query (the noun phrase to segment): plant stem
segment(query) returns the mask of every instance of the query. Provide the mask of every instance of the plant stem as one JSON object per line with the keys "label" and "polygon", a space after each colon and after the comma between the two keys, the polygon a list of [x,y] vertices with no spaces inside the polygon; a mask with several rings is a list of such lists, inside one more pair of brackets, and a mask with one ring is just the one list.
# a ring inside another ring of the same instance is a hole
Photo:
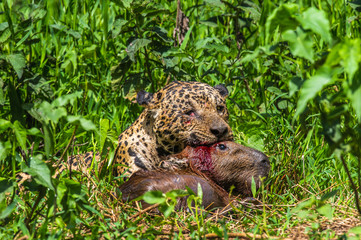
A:
{"label": "plant stem", "polygon": [[352,190],[354,191],[355,195],[355,201],[356,207],[360,215],[361,215],[361,211],[359,199],[358,194],[358,189],[355,184],[352,178],[346,163],[343,157],[344,156],[340,156],[342,162],[345,170],[350,181]]}

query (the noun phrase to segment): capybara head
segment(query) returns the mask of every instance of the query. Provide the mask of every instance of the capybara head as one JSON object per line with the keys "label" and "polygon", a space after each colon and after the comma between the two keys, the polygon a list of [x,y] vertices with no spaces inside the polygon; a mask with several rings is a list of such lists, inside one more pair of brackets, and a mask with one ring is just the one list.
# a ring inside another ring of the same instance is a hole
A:
{"label": "capybara head", "polygon": [[234,186],[233,193],[248,196],[251,194],[251,190],[252,176],[258,188],[261,183],[261,179],[267,178],[270,168],[270,163],[268,157],[261,152],[251,148],[243,146],[234,142],[226,141],[214,144],[210,146],[188,147],[176,157],[187,158],[191,166],[195,167],[199,171],[205,174],[212,180],[227,191],[229,191],[232,185]]}
{"label": "capybara head", "polygon": [[[227,205],[229,201],[227,192],[234,185],[233,193],[249,196],[251,193],[252,176],[254,179],[257,187],[260,187],[261,179],[267,177],[270,169],[270,163],[266,155],[254,149],[246,147],[230,141],[215,143],[211,146],[187,147],[181,153],[169,156],[164,161],[168,163],[173,160],[175,163],[179,163],[179,159],[185,160],[186,164],[172,170],[161,169],[150,171],[139,171],[132,175],[128,181],[120,187],[123,200],[131,200],[143,195],[146,191],[157,190],[164,192],[176,189],[183,189],[187,186],[196,192],[198,184],[202,185],[203,193],[203,206],[219,207]],[[186,207],[185,198],[178,201],[179,208]]]}

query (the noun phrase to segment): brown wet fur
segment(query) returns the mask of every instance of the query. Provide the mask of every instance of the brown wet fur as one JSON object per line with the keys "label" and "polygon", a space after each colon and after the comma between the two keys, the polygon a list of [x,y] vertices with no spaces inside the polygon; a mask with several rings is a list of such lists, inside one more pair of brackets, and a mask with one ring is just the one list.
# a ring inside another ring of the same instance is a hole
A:
{"label": "brown wet fur", "polygon": [[[186,189],[186,185],[189,188],[198,195],[198,184],[201,184],[203,195],[203,200],[202,204],[207,208],[217,208],[226,206],[230,200],[227,192],[206,177],[199,175],[192,171],[179,171],[173,172],[160,169],[161,170],[151,171],[141,170],[133,174],[128,181],[121,186],[120,189],[122,193],[122,201],[132,200],[140,196],[149,191],[156,191],[167,192],[176,189]],[[187,207],[187,197],[183,197],[178,200],[178,202],[175,209],[183,209]],[[141,205],[145,208],[151,205],[143,201]]]}
{"label": "brown wet fur", "polygon": [[[270,168],[270,164],[266,155],[254,149],[243,146],[233,142],[227,141],[215,144],[209,147],[187,147],[181,153],[167,157],[164,162],[173,161],[178,158],[178,162],[184,162],[183,168],[173,170],[173,171],[161,169],[150,171],[139,171],[132,175],[129,180],[120,187],[123,200],[131,200],[143,195],[146,191],[157,190],[164,192],[176,189],[183,189],[187,186],[197,193],[198,182],[202,186],[203,192],[203,207],[222,207],[227,206],[230,200],[228,192],[232,186],[234,186],[233,193],[242,195],[243,197],[250,196],[251,192],[251,182],[253,177],[258,188],[261,183],[261,179],[267,178]],[[186,208],[186,198],[181,198],[178,203],[178,208]]]}

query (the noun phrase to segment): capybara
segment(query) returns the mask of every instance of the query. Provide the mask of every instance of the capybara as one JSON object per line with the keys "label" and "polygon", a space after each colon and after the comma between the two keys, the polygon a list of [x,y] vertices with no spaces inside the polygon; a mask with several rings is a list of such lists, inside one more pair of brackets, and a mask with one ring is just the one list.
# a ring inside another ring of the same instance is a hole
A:
{"label": "capybara", "polygon": [[[251,190],[252,176],[254,179],[257,187],[259,187],[262,179],[267,177],[270,169],[270,163],[266,155],[261,152],[230,141],[225,141],[208,146],[186,147],[181,153],[168,157],[165,162],[173,161],[168,158],[174,158],[183,159],[188,165],[180,169],[176,169],[172,171],[162,169],[150,171],[138,171],[126,182],[120,187],[123,200],[132,200],[142,195],[147,191],[158,190],[164,192],[176,189],[183,189],[187,186],[195,192],[197,192],[198,183],[201,185],[203,193],[203,207],[225,207],[230,201],[228,192],[232,186],[234,186],[233,193],[243,196],[250,196]],[[183,208],[187,206],[185,198],[181,198],[178,203],[177,208]],[[143,206],[150,206],[144,203]]]}

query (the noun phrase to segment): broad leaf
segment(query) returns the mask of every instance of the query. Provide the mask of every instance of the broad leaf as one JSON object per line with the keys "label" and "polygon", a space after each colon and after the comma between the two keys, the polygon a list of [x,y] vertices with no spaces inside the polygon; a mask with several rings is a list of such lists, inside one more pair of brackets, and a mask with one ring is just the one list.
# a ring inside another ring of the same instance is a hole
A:
{"label": "broad leaf", "polygon": [[12,147],[12,143],[11,145],[10,141],[5,141],[7,142],[0,142],[0,161],[3,161],[8,156],[11,151]]}
{"label": "broad leaf", "polygon": [[159,210],[163,213],[165,218],[169,217],[170,215],[173,211],[175,207],[176,202],[172,202],[169,204],[162,204],[159,208]]}
{"label": "broad leaf", "polygon": [[330,28],[330,24],[328,20],[324,11],[312,7],[308,9],[302,14],[302,18],[299,18],[303,28],[312,30],[315,33],[321,36],[323,40],[324,40],[328,43],[331,43],[332,37],[331,39]]}
{"label": "broad leaf", "polygon": [[96,127],[91,120],[84,119],[83,117],[79,116],[68,116],[67,119],[68,122],[73,123],[80,123],[83,129],[88,130],[86,131],[96,130]]}
{"label": "broad leaf", "polygon": [[44,186],[52,190],[55,190],[51,178],[51,174],[50,170],[43,160],[41,155],[37,155],[32,157],[31,156],[29,166],[24,167],[24,171],[34,177],[35,181],[39,184]]}
{"label": "broad leaf", "polygon": [[7,58],[10,63],[16,72],[19,78],[21,78],[23,74],[23,70],[25,66],[25,59],[23,55],[21,54],[11,54],[7,56]]}
{"label": "broad leaf", "polygon": [[166,200],[165,196],[162,192],[158,191],[147,191],[143,196],[143,200],[148,203],[151,204],[161,204],[165,202]]}
{"label": "broad leaf", "polygon": [[300,97],[297,104],[297,110],[295,114],[294,119],[301,113],[303,112],[306,107],[307,103],[310,99],[313,99],[316,95],[324,86],[333,82],[332,78],[333,76],[332,70],[328,67],[324,66],[317,71],[316,75],[312,76],[310,79],[306,80],[301,89],[300,93]]}
{"label": "broad leaf", "polygon": [[349,40],[344,43],[342,48],[339,51],[339,55],[341,56],[343,60],[341,63],[344,67],[346,72],[349,74],[349,78],[351,79],[355,76],[354,75],[359,68],[359,64],[361,61],[361,48],[360,43],[361,45],[361,40],[359,39],[352,39],[354,40]]}
{"label": "broad leaf", "polygon": [[26,148],[27,130],[21,125],[19,121],[16,120],[13,125],[13,129],[15,133],[16,138],[21,148],[22,148],[25,152]]}
{"label": "broad leaf", "polygon": [[77,91],[73,93],[61,96],[54,100],[51,104],[54,107],[59,107],[67,105],[69,102],[72,106],[73,105],[76,99],[82,98],[82,95],[83,91]]}
{"label": "broad leaf", "polygon": [[360,79],[361,75],[360,69],[359,71],[352,80],[351,86],[349,86],[347,93],[347,95],[350,99],[351,100],[351,104],[354,109],[359,122],[360,124],[361,122],[361,77]]}
{"label": "broad leaf", "polygon": [[134,62],[135,60],[135,55],[138,50],[148,45],[151,41],[152,40],[146,39],[137,39],[133,41],[132,41],[127,48],[126,51],[130,59]]}
{"label": "broad leaf", "polygon": [[0,133],[4,132],[6,129],[7,131],[7,129],[12,127],[12,125],[10,121],[4,119],[0,119]]}
{"label": "broad leaf", "polygon": [[266,41],[267,45],[270,40],[272,34],[274,34],[274,30],[279,27],[279,31],[283,32],[287,30],[295,30],[298,25],[299,27],[299,23],[295,15],[299,10],[299,6],[296,4],[288,3],[290,4],[284,4],[275,9],[267,19],[266,25]]}
{"label": "broad leaf", "polygon": [[351,233],[361,235],[361,226],[358,226],[351,228],[348,232],[349,235]]}
{"label": "broad leaf", "polygon": [[318,208],[317,207],[317,211],[324,216],[331,220],[333,216],[333,210],[331,205],[330,204],[326,204],[322,206]]}
{"label": "broad leaf", "polygon": [[16,199],[15,199],[1,212],[0,213],[0,219],[3,219],[7,217],[13,212],[15,208],[17,203]]}
{"label": "broad leaf", "polygon": [[39,110],[42,114],[44,118],[45,121],[48,122],[50,120],[55,123],[58,123],[58,120],[62,117],[66,116],[67,114],[66,109],[62,107],[56,108],[55,108],[49,103],[45,101],[43,102],[42,102],[39,108]]}
{"label": "broad leaf", "polygon": [[312,47],[313,46],[313,42],[309,35],[307,33],[303,32],[301,28],[297,28],[296,32],[292,30],[285,31],[282,35],[283,39],[289,42],[291,51],[294,56],[304,57],[305,58],[311,62],[315,61],[313,59],[314,51]]}

